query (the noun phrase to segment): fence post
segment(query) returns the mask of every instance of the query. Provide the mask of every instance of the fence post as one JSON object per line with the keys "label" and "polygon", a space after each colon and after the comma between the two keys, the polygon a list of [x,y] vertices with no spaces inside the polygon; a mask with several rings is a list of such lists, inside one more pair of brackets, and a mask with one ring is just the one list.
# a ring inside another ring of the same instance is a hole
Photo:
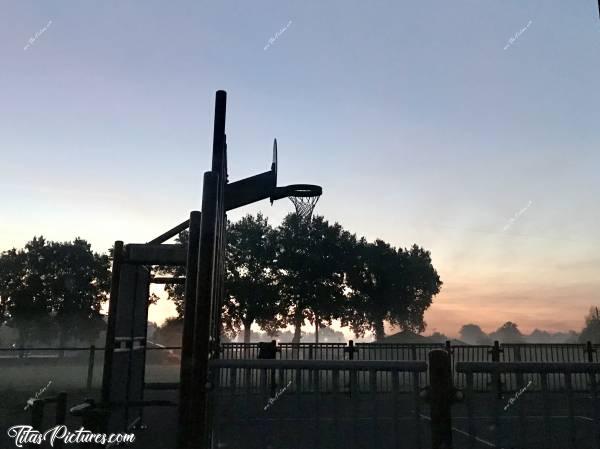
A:
{"label": "fence post", "polygon": [[[40,399],[34,399],[32,403],[31,420],[31,425],[33,429],[43,433],[44,429],[42,429],[44,408],[44,401]],[[28,448],[31,449],[39,449],[39,445],[35,443],[29,443]]]}
{"label": "fence post", "polygon": [[451,410],[453,390],[451,371],[451,364],[450,355],[446,350],[440,349],[435,349],[429,352],[430,388],[431,425],[432,449],[452,449],[452,439]]}
{"label": "fence post", "polygon": [[[495,340],[493,347],[491,351],[492,357],[492,362],[500,362],[500,353],[504,351],[500,348],[499,341]],[[498,399],[502,399],[502,383],[500,374],[496,371],[492,381],[496,383],[497,395]]]}
{"label": "fence post", "polygon": [[[310,387],[315,385],[314,381],[315,377],[315,370],[310,368],[309,373],[309,383]],[[309,343],[308,347],[309,351],[309,360],[313,360],[313,343]]]}
{"label": "fence post", "polygon": [[43,413],[44,401],[41,399],[34,399],[32,402],[31,423],[32,427],[36,430],[41,431],[41,427],[43,419]]}
{"label": "fence post", "polygon": [[[277,386],[276,377],[276,369],[272,369],[271,372],[271,397],[274,397],[276,393]],[[277,348],[277,344],[276,340],[272,340],[270,344],[269,353],[270,358],[275,359],[276,359]]]}
{"label": "fence post", "polygon": [[[522,361],[521,347],[520,345],[516,345],[514,346],[513,347],[513,351],[514,359],[517,363]],[[517,380],[517,391],[522,388],[523,388],[524,384],[524,376],[522,372],[518,372],[516,376]],[[520,411],[522,408],[521,406]]]}
{"label": "fence post", "polygon": [[[589,363],[593,363],[594,361],[593,353],[597,351],[593,348],[592,342],[588,340],[586,344],[586,348],[585,352],[587,353],[587,358]],[[590,386],[595,393],[596,390],[596,373],[594,372],[590,372],[589,375]],[[594,401],[594,405],[595,403],[597,401]]]}
{"label": "fence post", "polygon": [[95,345],[91,345],[90,348],[88,364],[87,382],[86,383],[87,390],[90,390],[92,387],[93,379],[93,375],[95,360]]}
{"label": "fence post", "polygon": [[344,348],[344,352],[347,352],[348,354],[348,358],[349,360],[353,360],[354,358],[354,354],[357,350],[357,349],[354,345],[354,344],[353,340],[349,340],[348,347],[346,348]]}
{"label": "fence post", "polygon": [[[67,392],[58,392],[56,399],[56,418],[55,422],[57,426],[60,425],[65,425],[66,421],[67,396]],[[64,446],[64,442],[61,438],[55,441],[54,447],[58,449],[62,449]]]}
{"label": "fence post", "polygon": [[58,392],[56,399],[56,424],[61,425],[65,424],[66,417],[67,397],[67,392]]}
{"label": "fence post", "polygon": [[586,345],[586,349],[585,351],[587,354],[588,362],[593,363],[593,354],[595,351],[593,348],[592,343],[591,341],[587,341]]}
{"label": "fence post", "polygon": [[454,351],[451,346],[451,343],[448,339],[445,343],[445,351],[449,354],[450,360],[450,364],[449,368],[450,372],[450,378],[452,379],[452,383],[453,385],[454,377],[454,372],[453,355]]}

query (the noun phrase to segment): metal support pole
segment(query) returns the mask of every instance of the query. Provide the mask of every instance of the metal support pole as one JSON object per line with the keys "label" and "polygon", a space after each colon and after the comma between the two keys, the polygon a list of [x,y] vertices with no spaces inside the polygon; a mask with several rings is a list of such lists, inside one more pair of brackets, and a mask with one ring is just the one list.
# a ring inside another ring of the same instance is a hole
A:
{"label": "metal support pole", "polygon": [[109,311],[106,335],[102,388],[102,402],[108,402],[110,397],[110,375],[111,377],[115,334],[117,305],[119,288],[120,274],[124,254],[123,249],[123,241],[116,241],[114,245],[113,256],[111,287],[109,305]]}
{"label": "metal support pole", "polygon": [[[213,136],[212,170],[220,175],[226,162],[224,151],[225,139],[226,104],[226,99],[227,95],[225,91],[220,90],[216,92],[215,107],[215,116]],[[227,179],[222,181],[226,183]]]}
{"label": "metal support pole", "polygon": [[453,389],[451,373],[451,366],[450,355],[446,350],[436,349],[429,353],[430,384],[431,388],[431,422],[432,444],[432,449],[452,449],[452,440],[451,409]]}
{"label": "metal support pole", "polygon": [[205,172],[204,180],[198,265],[194,337],[191,394],[190,396],[191,424],[189,431],[189,436],[186,440],[189,448],[203,449],[208,447],[210,439],[210,429],[208,423],[207,405],[208,401],[208,361],[210,341],[209,342],[212,315],[211,302],[214,292],[214,270],[216,239],[216,228],[217,196],[219,177],[213,172]]}
{"label": "metal support pole", "polygon": [[198,262],[198,255],[200,239],[201,213],[197,211],[192,211],[190,215],[189,224],[189,234],[186,265],[184,308],[184,320],[182,342],[180,376],[179,407],[179,421],[177,439],[179,448],[183,448],[187,439],[187,432],[190,428],[189,423],[191,412],[189,408],[192,369],[193,363],[193,352],[194,336]]}
{"label": "metal support pole", "polygon": [[147,243],[152,244],[159,244],[163,243],[173,237],[177,236],[181,232],[188,228],[189,222],[186,220],[173,228],[152,240]]}

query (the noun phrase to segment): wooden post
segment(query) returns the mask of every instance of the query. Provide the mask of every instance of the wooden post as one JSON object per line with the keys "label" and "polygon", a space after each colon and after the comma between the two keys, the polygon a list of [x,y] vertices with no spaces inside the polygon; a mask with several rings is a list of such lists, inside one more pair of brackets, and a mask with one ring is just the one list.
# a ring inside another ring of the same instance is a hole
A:
{"label": "wooden post", "polygon": [[198,267],[195,318],[195,323],[191,382],[190,411],[191,424],[189,428],[189,438],[185,438],[189,448],[203,448],[208,445],[210,438],[210,428],[208,422],[208,359],[209,355],[211,320],[212,315],[211,303],[214,292],[213,276],[216,244],[217,196],[219,177],[215,172],[205,172],[204,181]]}
{"label": "wooden post", "polygon": [[110,380],[112,369],[112,364],[114,348],[114,341],[115,335],[117,306],[121,266],[123,261],[123,241],[116,241],[113,250],[113,259],[110,298],[109,303],[109,310],[106,334],[102,387],[102,401],[107,403],[110,399]]}
{"label": "wooden post", "polygon": [[199,246],[201,218],[201,213],[197,211],[191,211],[189,222],[189,233],[186,266],[184,302],[184,319],[181,356],[179,402],[178,418],[177,447],[182,448],[187,438],[191,411],[189,410],[192,369],[193,365],[193,354],[197,281]]}
{"label": "wooden post", "polygon": [[452,439],[451,410],[453,386],[452,384],[450,355],[446,350],[440,349],[436,349],[429,352],[430,385],[431,389],[431,423],[432,445],[432,449],[452,449]]}

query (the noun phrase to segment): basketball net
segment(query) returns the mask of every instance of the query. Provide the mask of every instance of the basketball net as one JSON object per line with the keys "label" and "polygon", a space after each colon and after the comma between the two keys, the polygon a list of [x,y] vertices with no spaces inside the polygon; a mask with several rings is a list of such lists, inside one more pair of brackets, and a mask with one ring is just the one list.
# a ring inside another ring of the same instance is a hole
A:
{"label": "basketball net", "polygon": [[321,196],[289,196],[289,198],[293,204],[299,217],[306,222],[310,222],[312,217],[313,211],[320,197]]}

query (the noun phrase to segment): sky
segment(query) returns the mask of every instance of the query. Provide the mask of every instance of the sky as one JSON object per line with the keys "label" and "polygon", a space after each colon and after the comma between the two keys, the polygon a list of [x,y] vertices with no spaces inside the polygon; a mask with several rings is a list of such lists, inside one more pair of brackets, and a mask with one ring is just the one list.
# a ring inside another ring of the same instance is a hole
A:
{"label": "sky", "polygon": [[[100,2],[0,0],[0,154],[2,205],[0,209],[0,250],[22,246],[35,235],[63,241],[79,236],[88,240],[96,251],[105,251],[117,240],[133,243],[146,242],[187,218],[191,210],[200,210],[202,175],[210,166],[215,90],[228,91],[227,132],[230,181],[268,170],[273,138],[279,143],[279,184],[310,183],[322,185],[324,192],[315,212],[370,240],[381,238],[398,247],[417,244],[429,250],[444,286],[425,316],[429,332],[435,330],[454,337],[462,324],[476,323],[491,332],[510,319],[524,331],[581,329],[589,307],[599,303],[600,139],[598,124],[600,104],[600,24],[596,0],[410,1],[204,1],[108,0]],[[261,210],[275,226],[293,207],[283,199],[271,206],[267,200],[229,213],[230,220]],[[160,322],[175,310],[164,301],[150,310],[150,319]]]}

